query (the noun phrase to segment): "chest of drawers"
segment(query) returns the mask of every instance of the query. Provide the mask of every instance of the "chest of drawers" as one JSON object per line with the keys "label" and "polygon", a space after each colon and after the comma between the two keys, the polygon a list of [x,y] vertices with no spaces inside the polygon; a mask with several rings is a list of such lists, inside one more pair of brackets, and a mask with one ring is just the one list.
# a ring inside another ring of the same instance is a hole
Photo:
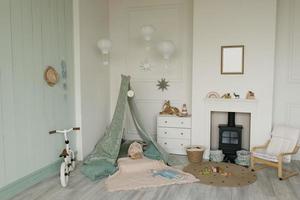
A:
{"label": "chest of drawers", "polygon": [[185,147],[191,144],[191,117],[180,117],[163,115],[159,115],[157,118],[157,140],[160,145],[168,152],[173,154],[186,155]]}

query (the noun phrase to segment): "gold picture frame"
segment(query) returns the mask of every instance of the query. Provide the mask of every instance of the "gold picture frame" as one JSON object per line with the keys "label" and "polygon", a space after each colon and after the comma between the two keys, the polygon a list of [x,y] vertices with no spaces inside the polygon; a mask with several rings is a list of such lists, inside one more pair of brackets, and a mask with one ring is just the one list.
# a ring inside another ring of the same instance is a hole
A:
{"label": "gold picture frame", "polygon": [[239,75],[244,74],[244,45],[233,45],[231,46],[221,46],[221,74],[224,75]]}

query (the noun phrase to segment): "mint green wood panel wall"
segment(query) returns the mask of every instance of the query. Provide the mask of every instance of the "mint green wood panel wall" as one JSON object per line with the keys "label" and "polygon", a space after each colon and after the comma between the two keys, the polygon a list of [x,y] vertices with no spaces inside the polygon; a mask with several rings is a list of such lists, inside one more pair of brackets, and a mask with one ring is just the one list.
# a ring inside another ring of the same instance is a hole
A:
{"label": "mint green wood panel wall", "polygon": [[[56,161],[63,146],[63,137],[60,135],[48,135],[48,130],[74,126],[75,119],[74,104],[74,78],[73,55],[72,4],[72,0],[0,0],[0,187],[4,186],[26,175],[50,164]],[[62,64],[66,62],[67,70],[67,80],[61,78],[59,83],[54,87],[49,87],[43,79],[43,75],[44,71],[48,65],[55,67],[59,74],[62,74]],[[67,85],[67,90],[62,86],[65,81]],[[71,142],[75,143],[72,136]]]}

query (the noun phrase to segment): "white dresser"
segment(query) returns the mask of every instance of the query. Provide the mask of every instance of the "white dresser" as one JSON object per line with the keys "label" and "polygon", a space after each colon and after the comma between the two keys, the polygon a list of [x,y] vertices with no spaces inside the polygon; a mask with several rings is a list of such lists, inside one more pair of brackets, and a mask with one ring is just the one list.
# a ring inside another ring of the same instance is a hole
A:
{"label": "white dresser", "polygon": [[157,140],[158,142],[164,149],[170,153],[175,154],[186,155],[185,147],[191,144],[191,117],[181,117],[165,115],[159,115],[157,118]]}

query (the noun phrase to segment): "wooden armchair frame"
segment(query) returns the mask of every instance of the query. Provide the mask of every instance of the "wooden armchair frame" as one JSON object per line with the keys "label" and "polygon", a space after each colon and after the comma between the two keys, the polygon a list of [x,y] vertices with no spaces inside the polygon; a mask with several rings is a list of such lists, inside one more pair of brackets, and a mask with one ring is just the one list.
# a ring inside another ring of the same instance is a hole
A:
{"label": "wooden armchair frame", "polygon": [[[300,145],[297,145],[292,152],[280,153],[282,154],[277,155],[277,158],[278,162],[269,161],[264,159],[255,157],[252,154],[251,157],[251,167],[252,171],[260,170],[265,168],[268,167],[272,167],[277,168],[279,181],[280,180],[284,180],[289,178],[290,177],[298,175],[298,172],[294,171],[290,171],[283,168],[283,157],[287,155],[292,155],[296,154],[299,150],[300,149]],[[261,146],[252,147],[251,152],[253,152],[259,149],[266,149],[268,146],[270,142],[270,140],[268,140],[267,143]],[[262,164],[262,166],[258,167],[256,167],[256,164]],[[285,175],[282,173],[285,172]]]}

